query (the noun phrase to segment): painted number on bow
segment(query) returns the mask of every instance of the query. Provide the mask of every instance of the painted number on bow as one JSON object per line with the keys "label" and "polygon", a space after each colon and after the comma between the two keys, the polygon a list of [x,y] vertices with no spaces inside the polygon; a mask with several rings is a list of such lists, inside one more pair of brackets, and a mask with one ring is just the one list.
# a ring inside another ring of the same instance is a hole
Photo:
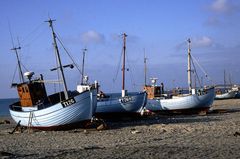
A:
{"label": "painted number on bow", "polygon": [[61,102],[62,106],[65,107],[69,106],[77,102],[75,100],[74,98],[71,98],[67,100]]}
{"label": "painted number on bow", "polygon": [[132,97],[127,96],[120,99],[121,104],[122,103],[126,103],[130,101],[132,101]]}

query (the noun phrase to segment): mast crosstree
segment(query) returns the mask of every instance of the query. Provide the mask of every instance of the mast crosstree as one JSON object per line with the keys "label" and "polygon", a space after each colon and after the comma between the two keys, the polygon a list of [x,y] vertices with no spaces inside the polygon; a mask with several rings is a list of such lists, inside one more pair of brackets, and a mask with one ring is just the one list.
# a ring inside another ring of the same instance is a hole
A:
{"label": "mast crosstree", "polygon": [[67,85],[66,82],[64,74],[63,67],[62,65],[60,56],[56,40],[56,35],[53,28],[53,21],[57,21],[55,20],[49,19],[48,21],[44,21],[49,23],[49,27],[51,28],[54,44],[53,42],[54,45],[54,47],[56,54],[58,63],[61,74],[61,75],[63,82],[64,91],[65,99],[66,100],[69,98],[68,93]]}
{"label": "mast crosstree", "polygon": [[18,54],[18,50],[22,49],[21,48],[19,45],[19,47],[15,47],[10,50],[16,51],[15,52],[17,59],[18,64],[19,72],[20,83],[23,83],[24,82],[24,78],[21,66],[21,64]]}

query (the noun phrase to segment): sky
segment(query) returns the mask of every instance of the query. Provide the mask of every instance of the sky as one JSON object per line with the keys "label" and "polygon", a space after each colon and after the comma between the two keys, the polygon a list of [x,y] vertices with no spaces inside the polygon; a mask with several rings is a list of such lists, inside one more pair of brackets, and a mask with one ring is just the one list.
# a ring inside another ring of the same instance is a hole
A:
{"label": "sky", "polygon": [[[126,66],[129,70],[126,74],[126,88],[130,91],[141,91],[144,83],[144,52],[147,59],[147,78],[149,83],[151,77],[158,78],[158,83],[163,82],[167,90],[176,87],[187,87],[187,38],[191,39],[192,55],[196,61],[196,68],[198,73],[198,77],[202,79],[206,85],[223,83],[223,72],[226,71],[227,78],[227,82],[231,82],[236,84],[240,83],[239,63],[240,55],[240,1],[232,0],[203,0],[199,1],[193,0],[131,0],[70,0],[66,1],[62,0],[37,0],[33,1],[29,0],[8,0],[6,1],[0,1],[0,30],[1,34],[0,39],[0,71],[1,77],[0,88],[0,98],[10,98],[17,97],[17,93],[16,89],[10,87],[12,82],[19,82],[18,73],[14,73],[17,65],[16,54],[10,48],[21,46],[19,52],[20,60],[24,67],[24,72],[29,71],[34,71],[36,77],[43,74],[45,80],[53,80],[57,79],[57,73],[49,71],[56,66],[56,60],[54,54],[52,35],[48,23],[44,22],[50,18],[55,19],[53,24],[55,31],[69,53],[77,64],[81,67],[82,61],[83,49],[87,48],[85,67],[85,72],[89,77],[90,82],[98,81],[100,85],[100,89],[106,92],[121,92],[121,77],[120,62],[123,44],[121,34],[127,33],[126,49],[127,57]],[[73,69],[67,68],[64,70],[69,90],[74,90],[79,83],[81,78],[79,71],[75,68]],[[73,63],[59,43],[59,45],[63,65]],[[58,85],[54,84],[46,84],[48,94],[58,90]],[[205,79],[205,73],[209,75]]]}

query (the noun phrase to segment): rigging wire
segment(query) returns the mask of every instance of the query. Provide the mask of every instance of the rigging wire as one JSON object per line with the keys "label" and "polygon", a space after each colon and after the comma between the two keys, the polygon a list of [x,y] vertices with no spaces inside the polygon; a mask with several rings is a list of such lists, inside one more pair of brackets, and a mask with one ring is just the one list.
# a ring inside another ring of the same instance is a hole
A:
{"label": "rigging wire", "polygon": [[[15,46],[12,33],[11,28],[11,26],[9,20],[8,21],[9,33],[10,33],[12,45],[14,47],[10,50],[14,50],[15,48],[16,54],[18,54],[16,50],[16,49],[21,49],[18,37],[17,39],[19,47],[17,48]],[[17,68],[16,67],[12,81],[13,82],[16,75],[15,76],[16,72]],[[20,68],[19,69],[19,77],[21,77]],[[21,66],[22,66],[21,62],[19,59],[20,65]]]}
{"label": "rigging wire", "polygon": [[30,71],[21,63],[21,66],[28,72]]}
{"label": "rigging wire", "polygon": [[191,56],[194,61],[198,66],[204,74],[207,79],[213,83],[211,84],[214,84],[213,79],[212,81],[211,76],[210,78],[205,70],[199,63],[194,56],[191,55]]}
{"label": "rigging wire", "polygon": [[[34,34],[36,33],[34,32],[37,32],[44,23],[39,24],[33,31],[32,31],[22,40],[23,44],[23,48],[29,46],[31,44],[37,39],[43,35],[45,35],[43,33],[48,29],[46,28],[45,30],[45,28],[41,30],[38,34],[35,35],[37,36],[32,36],[32,39],[30,36]],[[29,42],[27,41],[29,38]]]}
{"label": "rigging wire", "polygon": [[73,58],[69,51],[64,47],[63,43],[60,38],[60,37],[56,32],[57,37],[56,35],[57,40],[58,40],[65,51],[73,63],[75,67],[76,65],[76,67],[80,73],[81,74],[82,74],[82,70],[81,72],[80,68]]}
{"label": "rigging wire", "polygon": [[38,27],[36,27],[29,33],[27,35],[22,41],[23,42],[29,38],[30,38],[31,35],[37,31],[40,27],[41,26],[45,23],[44,22],[38,25],[36,26]]}
{"label": "rigging wire", "polygon": [[16,64],[16,65],[13,76],[12,81],[12,85],[15,78],[18,66],[18,64]]}
{"label": "rigging wire", "polygon": [[[62,89],[61,90],[61,85],[62,84],[58,83],[59,95],[60,101],[62,101],[61,97],[61,93]],[[55,57],[56,62],[57,66],[57,68],[59,67],[59,63],[57,57],[57,52],[55,48],[54,51],[54,52],[56,56]],[[58,80],[60,80],[60,71],[61,70],[57,69],[57,74]],[[54,88],[55,90],[55,85]],[[54,47],[55,47],[55,46],[54,45]],[[61,78],[61,80],[62,80],[62,79]],[[56,93],[56,92],[55,91],[55,93]]]}
{"label": "rigging wire", "polygon": [[128,59],[128,55],[126,54],[127,59],[126,57],[129,68],[130,72],[130,76],[131,82],[133,89],[136,89],[136,84],[133,77],[133,73],[131,68],[130,63]]}
{"label": "rigging wire", "polygon": [[13,48],[15,47],[13,39],[12,31],[11,30],[11,26],[9,20],[8,21],[9,33],[10,33],[11,39],[12,44]]}
{"label": "rigging wire", "polygon": [[[25,67],[21,61],[20,60],[20,64],[28,73],[29,70]],[[17,39],[19,48],[20,46],[20,44],[18,36]],[[21,57],[22,53],[21,55],[20,53],[20,59]],[[21,46],[21,48],[22,48],[22,47]]]}
{"label": "rigging wire", "polygon": [[[126,68],[128,69],[126,70],[130,70],[130,77],[133,89],[137,88],[136,87],[136,83],[133,81],[135,81],[133,77],[133,74],[130,63],[128,59],[129,59],[128,56],[127,52],[126,55],[127,64],[129,68],[130,69]],[[116,74],[114,78],[113,79],[114,84],[116,80],[118,76],[118,75],[121,65],[122,58],[123,54],[123,48],[122,48],[118,64]]]}
{"label": "rigging wire", "polygon": [[[15,46],[12,33],[11,28],[10,22],[8,20],[9,31],[11,38],[11,40],[13,48],[15,48]],[[13,79],[12,80],[12,84],[14,80],[16,75],[17,67],[19,66],[16,66],[14,73]],[[24,66],[26,65],[22,65],[24,64],[20,61],[20,66],[22,66],[26,71],[30,71]],[[20,44],[19,37],[17,37],[17,40],[19,48],[23,48],[24,47],[20,47]],[[20,57],[21,59],[21,54],[19,55]]]}
{"label": "rigging wire", "polygon": [[[191,62],[193,66],[195,71],[193,72],[195,75],[195,79],[196,77],[199,84],[200,87],[202,87],[199,77],[197,73],[195,65],[191,57]],[[196,83],[195,86],[196,88]]]}
{"label": "rigging wire", "polygon": [[120,69],[122,58],[123,52],[123,48],[122,48],[119,60],[117,68],[117,71],[115,77],[113,79],[114,84],[116,80]]}

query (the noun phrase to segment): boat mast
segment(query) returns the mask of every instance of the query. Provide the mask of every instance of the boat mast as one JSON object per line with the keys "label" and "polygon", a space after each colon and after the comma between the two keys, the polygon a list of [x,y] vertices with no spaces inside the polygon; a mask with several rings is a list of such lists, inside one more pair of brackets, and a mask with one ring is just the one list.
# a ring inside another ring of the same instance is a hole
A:
{"label": "boat mast", "polygon": [[21,66],[20,60],[18,55],[18,51],[16,51],[21,49],[21,47],[16,48],[16,47],[12,48],[11,50],[15,51],[17,59],[18,64],[19,72],[20,83],[23,83],[24,82],[24,78]]}
{"label": "boat mast", "polygon": [[224,68],[224,89],[226,89],[226,73]]}
{"label": "boat mast", "polygon": [[187,68],[188,75],[188,79],[189,93],[190,93],[192,89],[192,85],[191,70],[191,50],[190,46],[191,42],[190,38],[187,40],[188,44],[188,70]]}
{"label": "boat mast", "polygon": [[86,48],[84,49],[83,50],[83,54],[82,67],[82,75],[81,84],[83,84],[84,74],[84,66],[85,58],[85,54],[87,50]]}
{"label": "boat mast", "polygon": [[231,76],[230,72],[229,75],[229,83],[231,86],[232,87],[233,86]]}
{"label": "boat mast", "polygon": [[127,37],[126,33],[123,33],[123,56],[122,71],[122,97],[125,97],[126,93],[125,88],[125,61],[126,47],[126,37]]}
{"label": "boat mast", "polygon": [[145,48],[144,50],[144,86],[146,86],[146,79],[147,67],[147,63],[146,65],[147,59],[145,55]]}
{"label": "boat mast", "polygon": [[64,90],[65,99],[66,101],[69,97],[67,91],[67,87],[65,78],[63,70],[63,67],[61,61],[59,52],[56,40],[56,35],[53,28],[52,22],[56,20],[49,19],[48,21],[45,21],[49,23],[49,27],[51,28],[54,44],[54,48],[56,53],[57,59],[59,66],[63,82]]}

